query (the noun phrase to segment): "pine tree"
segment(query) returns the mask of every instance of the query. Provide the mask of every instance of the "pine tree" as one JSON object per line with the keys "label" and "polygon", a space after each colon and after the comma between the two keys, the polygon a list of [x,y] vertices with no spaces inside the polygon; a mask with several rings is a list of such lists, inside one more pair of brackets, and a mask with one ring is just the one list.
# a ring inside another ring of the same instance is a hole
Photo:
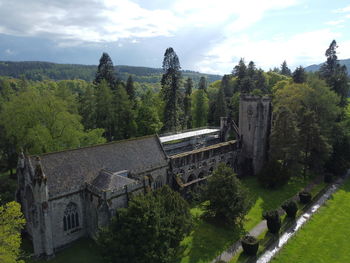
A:
{"label": "pine tree", "polygon": [[96,85],[101,83],[103,79],[106,80],[110,88],[114,89],[115,85],[116,85],[117,81],[115,74],[113,63],[110,57],[107,53],[104,52],[101,57],[99,63],[97,72],[95,77],[94,84],[96,84]]}
{"label": "pine tree", "polygon": [[85,129],[88,130],[92,129],[96,127],[96,101],[93,86],[89,85],[86,89],[84,94],[81,95],[80,100],[80,104],[79,113],[82,117],[82,125],[83,123]]}
{"label": "pine tree", "polygon": [[293,81],[296,83],[302,83],[306,82],[306,77],[307,79],[306,73],[303,67],[301,66],[300,66],[296,68],[292,75]]}
{"label": "pine tree", "polygon": [[254,84],[255,88],[261,90],[264,94],[268,93],[268,90],[265,76],[264,75],[264,71],[261,69],[260,69],[256,71],[254,78]]}
{"label": "pine tree", "polygon": [[185,87],[185,93],[184,106],[184,110],[186,121],[186,127],[187,129],[191,129],[192,127],[192,111],[191,109],[192,107],[191,103],[192,105],[191,93],[192,95],[193,82],[191,78],[189,78],[186,80]]}
{"label": "pine tree", "polygon": [[126,87],[126,91],[129,97],[130,101],[134,103],[135,101],[135,90],[133,80],[131,75],[130,74],[127,80]]}
{"label": "pine tree", "polygon": [[164,111],[164,124],[163,131],[177,131],[181,126],[181,122],[180,118],[181,114],[181,110],[179,106],[180,90],[179,92],[181,76],[180,69],[181,69],[178,57],[172,47],[166,49],[164,56],[163,65],[162,67],[164,72],[162,76],[161,83],[162,88],[161,91],[163,99],[165,104]]}
{"label": "pine tree", "polygon": [[325,54],[327,58],[327,60],[321,67],[320,71],[322,78],[326,80],[327,84],[341,97],[340,106],[345,107],[347,104],[347,98],[349,94],[350,85],[348,84],[349,78],[347,75],[347,70],[345,65],[341,66],[337,58],[336,51],[337,45],[335,40],[333,40],[330,45]]}
{"label": "pine tree", "polygon": [[197,87],[201,90],[207,91],[207,83],[206,78],[202,76],[199,81],[199,86]]}
{"label": "pine tree", "polygon": [[281,65],[281,74],[287,76],[291,76],[291,70],[288,68],[287,63],[288,62],[284,61],[283,62]]}

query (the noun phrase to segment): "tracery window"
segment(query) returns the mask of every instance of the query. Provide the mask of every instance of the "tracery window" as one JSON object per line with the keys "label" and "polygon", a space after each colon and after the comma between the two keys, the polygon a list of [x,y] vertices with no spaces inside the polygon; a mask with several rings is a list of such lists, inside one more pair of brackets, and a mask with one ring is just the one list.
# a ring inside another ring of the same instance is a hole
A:
{"label": "tracery window", "polygon": [[79,227],[79,215],[77,207],[77,205],[71,202],[71,203],[68,204],[64,212],[63,223],[63,227],[64,231],[66,231],[74,229],[78,227]]}

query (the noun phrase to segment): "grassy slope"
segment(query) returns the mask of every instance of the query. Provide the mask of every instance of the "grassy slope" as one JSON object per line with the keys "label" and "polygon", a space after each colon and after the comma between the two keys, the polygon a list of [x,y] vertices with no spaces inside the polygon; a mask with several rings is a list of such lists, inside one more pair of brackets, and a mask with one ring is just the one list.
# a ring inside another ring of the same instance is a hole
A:
{"label": "grassy slope", "polygon": [[320,211],[315,215],[311,219],[296,236],[291,239],[286,246],[272,262],[277,263],[281,262],[286,263],[290,262],[309,263],[314,262],[323,263],[341,263],[350,262],[349,244],[350,240],[350,221],[349,217],[350,213],[350,179],[348,179],[345,185],[328,201],[324,207],[320,208]]}
{"label": "grassy slope", "polygon": [[298,180],[293,180],[287,185],[280,189],[274,191],[261,188],[255,178],[247,178],[242,181],[249,189],[254,200],[254,204],[247,216],[243,226],[244,229],[234,229],[228,226],[209,223],[199,218],[199,216],[202,212],[198,207],[191,210],[197,217],[196,224],[194,230],[191,235],[185,238],[181,245],[183,249],[181,258],[178,262],[185,263],[194,263],[209,262],[229,246],[239,239],[241,233],[251,229],[262,220],[261,215],[265,211],[278,208],[283,201],[293,196],[306,185],[306,182]]}

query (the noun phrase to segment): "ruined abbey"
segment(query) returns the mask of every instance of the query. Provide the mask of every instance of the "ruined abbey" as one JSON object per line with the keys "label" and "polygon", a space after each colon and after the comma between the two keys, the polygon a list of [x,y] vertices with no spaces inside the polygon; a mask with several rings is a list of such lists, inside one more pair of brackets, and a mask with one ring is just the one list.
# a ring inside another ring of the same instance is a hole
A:
{"label": "ruined abbey", "polygon": [[35,256],[53,256],[56,251],[65,247],[75,240],[85,236],[95,237],[99,228],[107,224],[118,208],[126,207],[132,194],[158,188],[166,184],[185,195],[188,191],[207,178],[220,162],[230,165],[239,175],[254,174],[259,171],[267,158],[268,142],[271,120],[271,98],[247,95],[242,95],[240,103],[239,124],[235,124],[231,118],[221,118],[221,126],[187,131],[175,134],[155,135],[82,148],[44,154],[40,156],[30,156],[20,155],[17,168],[18,182],[17,199],[22,205],[22,209],[27,221],[26,230],[33,243]]}

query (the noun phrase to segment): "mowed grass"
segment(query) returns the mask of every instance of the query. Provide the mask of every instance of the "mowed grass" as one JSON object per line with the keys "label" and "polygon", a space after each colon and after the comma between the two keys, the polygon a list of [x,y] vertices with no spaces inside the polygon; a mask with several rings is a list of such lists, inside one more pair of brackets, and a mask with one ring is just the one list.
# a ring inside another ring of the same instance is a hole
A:
{"label": "mowed grass", "polygon": [[[55,263],[102,263],[104,262],[102,258],[99,254],[94,241],[88,238],[84,238],[75,242],[69,247],[57,253],[54,258],[49,260],[50,261],[44,260],[38,260],[31,258],[26,258],[24,259],[26,263],[48,263],[46,262]],[[24,250],[28,252],[32,251],[28,240],[24,240]]]}
{"label": "mowed grass", "polygon": [[182,252],[178,262],[183,263],[200,263],[209,262],[239,239],[245,231],[249,231],[262,220],[262,213],[265,211],[278,208],[285,200],[293,196],[306,186],[308,182],[307,180],[297,179],[292,179],[288,184],[281,188],[276,190],[270,190],[262,188],[257,181],[255,176],[242,179],[243,184],[249,189],[253,203],[252,207],[247,215],[243,224],[243,228],[238,227],[234,228],[218,222],[208,222],[201,218],[202,210],[199,206],[192,209],[191,211],[195,218],[195,225],[194,229],[189,236],[184,239],[181,244],[182,248]]}
{"label": "mowed grass", "polygon": [[347,179],[346,183],[333,196],[310,220],[287,244],[275,258],[272,262],[275,263],[290,263],[294,262],[303,263],[345,263],[350,262],[350,250],[349,246],[350,242],[350,179]]}

